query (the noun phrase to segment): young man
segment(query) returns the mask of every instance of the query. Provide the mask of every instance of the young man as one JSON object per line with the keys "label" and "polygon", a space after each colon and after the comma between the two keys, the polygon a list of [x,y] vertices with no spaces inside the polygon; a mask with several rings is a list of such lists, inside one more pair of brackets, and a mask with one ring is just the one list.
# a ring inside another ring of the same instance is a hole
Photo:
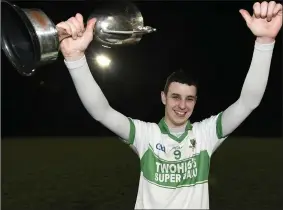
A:
{"label": "young man", "polygon": [[260,103],[266,88],[275,39],[282,25],[282,5],[274,2],[263,2],[254,4],[252,17],[246,10],[239,10],[250,30],[256,37],[253,56],[250,67],[243,85],[239,99],[224,111],[215,116],[210,117],[200,122],[190,123],[189,119],[194,109],[197,97],[197,86],[181,72],[174,73],[169,77],[164,90],[161,94],[162,102],[165,106],[165,115],[159,123],[151,123],[129,118],[120,113],[112,108],[92,76],[84,54],[85,50],[93,38],[94,19],[90,20],[84,30],[83,17],[79,14],[57,25],[60,37],[65,31],[73,36],[63,40],[60,46],[65,59],[65,63],[70,73],[79,96],[83,104],[93,118],[101,123],[131,145],[136,151],[140,159],[141,171],[138,192],[135,209],[209,209],[208,179],[210,159],[212,154],[219,146],[249,115]]}

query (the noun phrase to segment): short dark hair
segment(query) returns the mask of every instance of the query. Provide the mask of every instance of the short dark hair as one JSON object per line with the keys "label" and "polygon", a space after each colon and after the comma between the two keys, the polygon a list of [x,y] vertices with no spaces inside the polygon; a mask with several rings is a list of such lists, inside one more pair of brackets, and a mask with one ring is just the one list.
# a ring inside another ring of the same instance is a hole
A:
{"label": "short dark hair", "polygon": [[186,72],[181,69],[179,70],[174,72],[167,77],[166,83],[164,89],[165,94],[169,93],[168,92],[169,87],[172,82],[177,82],[182,84],[186,84],[190,86],[195,86],[197,90],[198,88],[198,82],[194,74],[189,72]]}

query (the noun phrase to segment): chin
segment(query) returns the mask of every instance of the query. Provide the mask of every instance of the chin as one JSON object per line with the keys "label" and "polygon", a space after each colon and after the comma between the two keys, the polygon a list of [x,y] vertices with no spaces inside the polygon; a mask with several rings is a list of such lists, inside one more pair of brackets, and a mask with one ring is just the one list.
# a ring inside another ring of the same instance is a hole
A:
{"label": "chin", "polygon": [[187,123],[187,122],[189,119],[190,115],[185,116],[187,117],[179,118],[174,116],[173,120],[174,124],[178,125],[179,126],[183,125],[183,124]]}
{"label": "chin", "polygon": [[191,112],[186,114],[186,116],[182,117],[180,117],[176,116],[174,112],[170,112],[172,113],[168,113],[168,119],[170,122],[171,126],[175,127],[179,127],[182,126],[187,123],[188,120],[191,114]]}

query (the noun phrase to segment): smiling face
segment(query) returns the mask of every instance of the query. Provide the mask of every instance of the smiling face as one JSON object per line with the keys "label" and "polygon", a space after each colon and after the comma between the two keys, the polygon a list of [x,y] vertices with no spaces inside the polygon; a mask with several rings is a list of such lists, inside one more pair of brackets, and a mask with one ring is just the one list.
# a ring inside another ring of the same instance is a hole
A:
{"label": "smiling face", "polygon": [[163,90],[161,94],[162,102],[165,106],[165,121],[168,127],[174,128],[184,126],[187,122],[193,111],[196,103],[197,95],[196,97],[197,91],[197,90],[196,86],[192,85],[183,84],[178,82],[171,82],[166,93]]}

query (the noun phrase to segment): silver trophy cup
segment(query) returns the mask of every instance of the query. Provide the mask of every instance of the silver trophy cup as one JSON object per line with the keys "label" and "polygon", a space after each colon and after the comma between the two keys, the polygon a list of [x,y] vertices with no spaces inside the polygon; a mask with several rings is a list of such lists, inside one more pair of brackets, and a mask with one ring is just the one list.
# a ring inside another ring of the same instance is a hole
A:
{"label": "silver trophy cup", "polygon": [[[33,8],[29,9],[21,9],[18,6],[7,1],[1,1],[2,11],[2,18],[1,22],[2,26],[1,34],[2,48],[8,59],[19,73],[24,76],[32,76],[39,67],[58,60],[59,46],[61,40],[70,36],[69,34],[63,35],[60,41],[58,36],[58,29],[52,21],[42,10]],[[133,45],[139,43],[143,35],[156,31],[156,29],[149,26],[144,26],[143,18],[141,13],[135,5],[131,3],[120,3],[122,4],[109,5],[104,8],[99,8],[91,14],[90,13],[89,19],[95,17],[96,19],[96,23],[94,31],[94,40],[99,43],[104,47],[111,48],[117,46]]]}

